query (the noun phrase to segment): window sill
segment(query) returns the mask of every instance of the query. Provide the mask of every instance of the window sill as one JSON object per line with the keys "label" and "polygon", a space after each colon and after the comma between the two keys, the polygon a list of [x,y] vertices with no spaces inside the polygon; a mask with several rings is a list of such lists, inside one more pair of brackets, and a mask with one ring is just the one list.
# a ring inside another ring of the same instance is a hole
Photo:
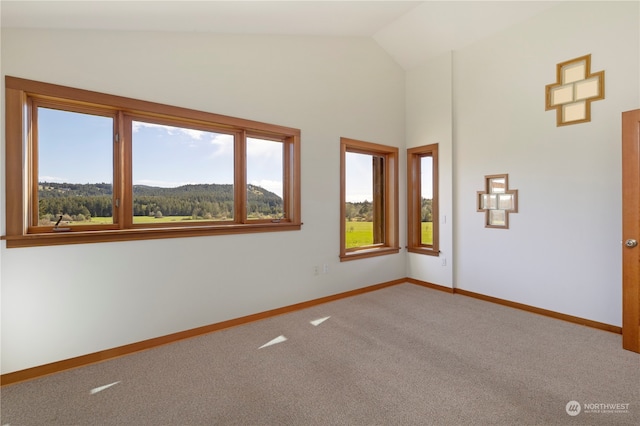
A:
{"label": "window sill", "polygon": [[417,247],[408,247],[407,250],[408,252],[425,255],[434,256],[439,256],[440,253],[439,250],[435,250],[427,248]]}
{"label": "window sill", "polygon": [[399,247],[375,247],[377,248],[364,249],[345,253],[340,255],[340,260],[341,262],[359,259],[372,257],[392,254],[399,253],[400,249]]}
{"label": "window sill", "polygon": [[61,233],[47,233],[1,236],[6,242],[7,248],[13,248],[60,245],[144,240],[155,239],[180,238],[217,235],[288,231],[301,230],[302,223],[288,223],[265,223],[234,225],[170,228],[113,230],[93,231],[72,231]]}

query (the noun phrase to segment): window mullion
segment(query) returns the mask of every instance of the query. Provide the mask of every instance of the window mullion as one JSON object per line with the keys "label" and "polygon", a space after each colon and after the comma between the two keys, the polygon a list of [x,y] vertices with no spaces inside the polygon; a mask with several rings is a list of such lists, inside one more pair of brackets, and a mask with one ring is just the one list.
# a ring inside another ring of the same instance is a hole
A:
{"label": "window mullion", "polygon": [[422,160],[425,155],[415,155],[415,182],[414,205],[415,205],[413,213],[414,213],[413,221],[414,227],[414,246],[422,246],[422,197],[423,189],[421,175],[422,177]]}
{"label": "window mullion", "polygon": [[398,186],[398,154],[387,154],[384,156],[385,160],[384,165],[384,179],[386,187],[384,193],[385,198],[384,203],[386,213],[385,220],[385,228],[387,232],[385,239],[385,245],[390,246],[394,242],[398,245],[399,237],[398,208],[399,203]]}
{"label": "window mullion", "polygon": [[296,154],[294,148],[294,144],[293,137],[289,137],[284,140],[283,146],[284,152],[283,158],[284,162],[283,167],[283,180],[284,184],[283,189],[283,208],[284,218],[288,221],[294,221],[299,220],[299,211],[296,211],[294,200],[297,192],[295,175],[297,172],[299,165],[299,159],[295,158]]}
{"label": "window mullion", "polygon": [[291,164],[291,155],[289,137],[288,139],[283,140],[283,168],[282,172],[283,186],[283,212],[282,219],[289,220],[292,218],[293,209],[290,203],[291,198],[288,194],[292,193],[291,186],[293,181],[290,176]]}
{"label": "window mullion", "polygon": [[30,227],[35,227],[39,225],[39,209],[38,164],[38,106],[36,102],[30,101],[28,108],[29,120],[30,126],[27,144],[27,149],[28,153],[27,160],[29,164],[28,168],[31,172],[27,180],[29,186],[28,193],[30,194],[28,206],[29,214],[28,223]]}
{"label": "window mullion", "polygon": [[114,222],[118,224],[119,229],[131,228],[132,224],[133,207],[132,172],[132,118],[119,111],[114,122],[114,167],[113,190],[113,212]]}
{"label": "window mullion", "polygon": [[432,202],[432,233],[433,235],[431,248],[435,253],[439,253],[439,225],[440,221],[439,216],[439,172],[438,149],[436,144],[431,152],[432,162],[432,189],[433,193]]}
{"label": "window mullion", "polygon": [[386,205],[385,201],[386,187],[385,158],[381,156],[372,156],[372,163],[373,171],[372,175],[373,179],[373,198],[372,202],[373,212],[373,243],[375,244],[386,243],[388,237],[385,224],[386,220]]}
{"label": "window mullion", "polygon": [[234,159],[234,223],[247,223],[247,159],[246,155],[247,143],[247,134],[244,130],[235,134],[234,150],[235,148]]}
{"label": "window mullion", "polygon": [[421,246],[421,231],[422,233],[421,222],[422,198],[421,195],[422,191],[421,176],[422,171],[421,164],[421,160],[422,156],[418,155],[410,155],[411,167],[411,192],[409,198],[411,203],[409,211],[410,217],[409,221],[410,225],[410,246]]}

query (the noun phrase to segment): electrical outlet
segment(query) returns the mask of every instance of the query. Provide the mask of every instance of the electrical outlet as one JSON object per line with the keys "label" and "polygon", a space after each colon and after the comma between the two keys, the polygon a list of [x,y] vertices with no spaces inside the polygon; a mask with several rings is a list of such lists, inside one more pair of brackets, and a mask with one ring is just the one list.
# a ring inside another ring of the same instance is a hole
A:
{"label": "electrical outlet", "polygon": [[320,267],[316,265],[316,266],[313,267],[313,275],[319,275],[320,271]]}

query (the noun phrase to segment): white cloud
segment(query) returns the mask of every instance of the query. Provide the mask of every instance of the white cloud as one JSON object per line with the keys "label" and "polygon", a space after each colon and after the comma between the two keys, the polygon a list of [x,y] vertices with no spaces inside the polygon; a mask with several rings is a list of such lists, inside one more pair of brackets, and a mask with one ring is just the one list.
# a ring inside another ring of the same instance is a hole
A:
{"label": "white cloud", "polygon": [[233,135],[223,134],[218,134],[212,133],[212,137],[209,143],[214,146],[214,151],[207,157],[211,158],[215,158],[227,155],[233,155],[234,145],[233,143],[234,139]]}
{"label": "white cloud", "polygon": [[[205,135],[213,135],[213,139],[220,137],[232,138],[234,136],[223,134],[219,134],[211,132],[188,128],[165,125],[158,124],[138,121],[133,121],[132,126],[133,133],[137,133],[142,128],[160,129],[165,130],[168,135],[184,134],[192,140],[197,141],[203,140]],[[190,144],[191,147],[196,147],[196,144]]]}
{"label": "white cloud", "polygon": [[207,134],[211,132],[207,132],[193,129],[183,128],[175,128],[179,131],[187,135],[193,139],[197,140],[201,140],[204,134]]}
{"label": "white cloud", "polygon": [[171,126],[162,125],[151,123],[137,121],[133,121],[132,124],[132,129],[133,133],[137,133],[141,128],[150,128],[163,129],[167,131],[167,133],[172,134],[171,132],[176,129],[175,127]]}
{"label": "white cloud", "polygon": [[234,140],[234,136],[229,134],[224,134],[212,133],[213,136],[211,140],[211,144],[218,145],[227,145],[232,144]]}
{"label": "white cloud", "polygon": [[280,158],[282,157],[283,149],[282,143],[267,140],[251,138],[247,138],[247,156],[263,158],[269,158],[273,157]]}

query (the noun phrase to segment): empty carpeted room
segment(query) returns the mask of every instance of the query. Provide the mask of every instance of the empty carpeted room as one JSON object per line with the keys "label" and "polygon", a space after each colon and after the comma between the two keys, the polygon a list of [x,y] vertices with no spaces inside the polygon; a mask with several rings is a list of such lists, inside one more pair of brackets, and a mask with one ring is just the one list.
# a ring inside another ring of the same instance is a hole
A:
{"label": "empty carpeted room", "polygon": [[1,1],[2,170],[0,174],[1,425],[212,424],[264,425],[640,424],[640,77],[640,2],[636,1]]}

